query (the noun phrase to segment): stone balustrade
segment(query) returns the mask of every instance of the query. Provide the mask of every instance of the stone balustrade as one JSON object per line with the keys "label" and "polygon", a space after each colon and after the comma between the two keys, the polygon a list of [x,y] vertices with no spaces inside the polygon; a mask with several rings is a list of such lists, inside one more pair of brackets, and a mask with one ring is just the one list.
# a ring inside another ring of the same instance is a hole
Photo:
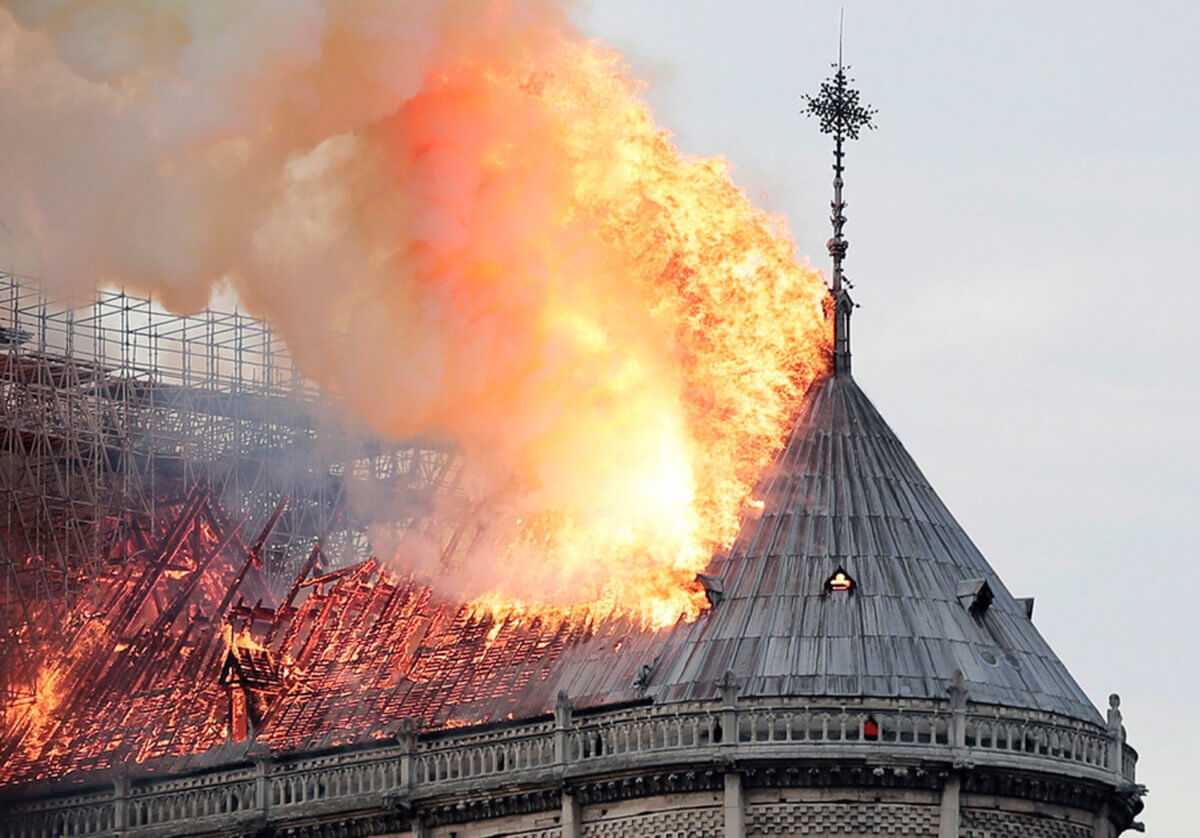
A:
{"label": "stone balustrade", "polygon": [[413,735],[331,754],[272,757],[181,777],[120,778],[103,790],[15,802],[0,809],[0,835],[15,838],[104,835],[151,836],[276,823],[314,814],[379,809],[491,786],[570,782],[628,766],[711,766],[718,762],[905,757],[960,766],[997,765],[1089,779],[1111,786],[1134,782],[1136,753],[1103,727],[1041,713],[981,706],[955,711],[945,702],[780,705],[777,700],[765,705],[745,701],[738,708],[716,702],[638,707],[549,721]]}
{"label": "stone balustrade", "polygon": [[444,746],[418,751],[413,758],[413,777],[416,784],[421,785],[468,778],[473,779],[520,772],[532,769],[553,767],[557,763],[553,736],[549,733],[524,733],[490,742],[457,744],[451,740]]}

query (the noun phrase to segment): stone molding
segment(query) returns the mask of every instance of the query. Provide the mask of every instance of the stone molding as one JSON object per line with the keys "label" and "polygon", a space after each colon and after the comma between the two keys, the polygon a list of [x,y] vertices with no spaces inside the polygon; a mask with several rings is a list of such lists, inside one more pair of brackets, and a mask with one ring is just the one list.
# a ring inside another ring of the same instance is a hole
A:
{"label": "stone molding", "polygon": [[409,819],[419,819],[425,826],[435,826],[464,823],[510,816],[558,810],[561,805],[561,795],[558,789],[548,788],[513,794],[499,794],[423,806],[418,809],[409,809]]}
{"label": "stone molding", "polygon": [[103,789],[20,798],[18,789],[9,789],[0,834],[14,838],[103,835],[152,836],[233,829],[252,833],[263,827],[382,816],[389,811],[418,817],[427,824],[456,823],[558,807],[563,788],[587,802],[719,788],[725,771],[736,765],[749,786],[800,785],[939,788],[951,770],[964,776],[964,791],[980,790],[1028,799],[1051,799],[1095,811],[1106,801],[1126,824],[1140,807],[1140,789],[1133,780],[1137,754],[1107,728],[1045,713],[979,705],[953,709],[948,702],[912,700],[826,702],[739,699],[735,706],[719,701],[631,707],[572,716],[568,705],[551,720],[414,735],[335,753],[266,757],[183,776],[122,776]]}
{"label": "stone molding", "polygon": [[706,791],[724,791],[724,773],[715,768],[701,771],[690,770],[644,773],[623,777],[582,782],[567,788],[570,793],[576,796],[581,805],[589,805],[615,802],[643,797]]}
{"label": "stone molding", "polygon": [[936,806],[897,802],[885,803],[854,802],[832,803],[810,802],[782,802],[761,804],[752,808],[748,817],[747,834],[751,836],[770,835],[792,836],[802,834],[816,836],[850,836],[887,835],[929,836],[937,831],[938,811]]}

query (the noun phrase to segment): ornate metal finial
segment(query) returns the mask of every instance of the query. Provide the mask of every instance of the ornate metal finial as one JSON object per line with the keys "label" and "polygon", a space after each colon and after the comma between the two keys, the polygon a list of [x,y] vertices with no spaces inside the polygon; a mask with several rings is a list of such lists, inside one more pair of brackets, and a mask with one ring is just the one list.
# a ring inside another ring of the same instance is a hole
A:
{"label": "ornate metal finial", "polygon": [[861,128],[874,129],[872,120],[877,110],[861,103],[858,91],[849,86],[853,80],[846,75],[847,68],[842,61],[842,38],[839,30],[839,48],[835,74],[821,84],[818,96],[805,95],[805,114],[818,118],[821,132],[833,135],[835,141],[834,158],[834,197],[831,203],[833,235],[827,246],[833,261],[832,292],[836,309],[835,318],[835,373],[850,374],[849,320],[854,304],[847,291],[851,285],[844,275],[842,265],[849,244],[843,235],[846,202],[842,199],[845,140],[858,139]]}

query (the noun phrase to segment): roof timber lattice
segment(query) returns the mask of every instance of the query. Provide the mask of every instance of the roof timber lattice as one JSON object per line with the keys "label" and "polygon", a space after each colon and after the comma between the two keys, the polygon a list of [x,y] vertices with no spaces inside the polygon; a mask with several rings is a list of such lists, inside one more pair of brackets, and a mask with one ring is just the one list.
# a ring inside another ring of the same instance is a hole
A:
{"label": "roof timber lattice", "polygon": [[[187,385],[104,351],[107,337],[81,352],[68,315],[28,319],[42,310],[25,300],[1,326],[13,338],[0,353],[0,393],[13,404],[0,431],[4,451],[25,470],[5,472],[8,517],[0,534],[53,533],[46,523],[64,520],[81,530],[76,552],[100,559],[114,601],[149,602],[148,593],[185,606],[131,636],[118,609],[118,629],[95,634],[110,647],[105,682],[86,709],[74,702],[48,723],[56,733],[44,743],[8,739],[9,754],[25,754],[4,776],[7,781],[111,765],[114,759],[191,756],[221,746],[229,732],[228,688],[252,690],[257,741],[279,750],[322,748],[382,735],[414,722],[428,731],[549,714],[561,689],[580,709],[640,700],[662,703],[719,697],[734,681],[742,697],[944,699],[958,670],[971,701],[1054,713],[1101,725],[1097,711],[1031,623],[1026,603],[1011,596],[846,369],[815,384],[806,397],[787,444],[754,492],[765,505],[746,519],[733,548],[715,557],[702,578],[713,606],[694,623],[655,633],[623,621],[495,620],[436,597],[427,587],[389,572],[372,560],[335,570],[321,567],[315,548],[279,605],[238,541],[216,550],[233,525],[214,504],[188,544],[189,555],[232,556],[145,566],[173,531],[163,517],[179,506],[213,475],[200,469],[176,487],[174,507],[161,503],[158,467],[132,488],[155,526],[145,530],[121,520],[106,530],[81,524],[104,519],[109,487],[102,479],[66,486],[64,461],[125,475],[140,465],[125,416],[153,417],[158,440],[173,433],[181,445],[171,456],[190,469],[185,424],[233,419],[228,434],[207,432],[210,445],[245,438],[255,419],[238,400],[256,398],[247,384],[180,409],[193,395]],[[362,476],[459,496],[462,464],[448,452],[423,444],[395,450],[371,442],[325,470],[330,493],[310,498],[314,510],[334,499],[341,481]],[[3,567],[7,600],[47,606],[42,625],[56,622],[55,581],[28,580],[8,558]],[[250,476],[245,485],[270,511],[279,506],[281,494]],[[272,420],[270,433],[294,433],[301,446],[315,431]],[[848,591],[830,591],[826,585],[840,569],[851,582]],[[247,532],[259,526],[254,513],[230,510]],[[70,752],[63,766],[39,765],[40,755]],[[222,642],[217,627],[228,622],[244,641]],[[262,588],[244,602],[226,594],[249,586]],[[5,667],[5,695],[20,686]],[[235,678],[221,676],[225,660],[238,670]],[[194,700],[178,702],[181,680]],[[88,555],[88,537],[107,541]],[[118,297],[105,301],[124,317]],[[116,543],[133,545],[118,557]]]}
{"label": "roof timber lattice", "polygon": [[[409,725],[428,732],[546,715],[563,690],[577,709],[719,698],[733,683],[744,698],[857,699],[946,699],[959,670],[970,701],[1050,713],[1102,726],[1100,716],[1032,625],[1024,601],[1014,600],[939,500],[887,425],[848,375],[836,375],[811,389],[789,443],[757,489],[765,508],[747,522],[735,545],[709,567],[707,586],[722,593],[697,622],[654,633],[622,620],[574,621],[555,617],[496,619],[440,598],[426,586],[388,571],[374,560],[336,570],[324,569],[316,549],[280,603],[268,592],[231,600],[220,595],[232,583],[260,585],[260,571],[242,559],[246,549],[209,503],[202,541],[188,540],[176,564],[145,566],[164,551],[147,552],[111,583],[117,602],[173,601],[198,603],[200,619],[173,608],[135,634],[124,628],[88,633],[117,648],[129,642],[140,653],[110,653],[103,689],[56,720],[47,741],[10,742],[11,762],[0,783],[60,776],[63,770],[103,768],[119,757],[199,759],[201,752],[242,753],[255,742],[225,744],[231,724],[229,689],[245,689],[258,743],[279,751],[308,751],[389,736]],[[852,592],[829,592],[825,585],[840,567],[853,582]],[[960,596],[974,596],[986,588],[994,597],[985,610],[965,608]],[[87,612],[127,625],[123,613]],[[196,499],[180,513],[186,521],[201,505]],[[221,624],[228,624],[233,641],[219,642]],[[233,605],[224,615],[211,605],[220,599]],[[71,755],[59,766],[46,755],[64,753]],[[178,700],[181,688],[191,697],[185,709]],[[185,556],[219,556],[202,564]],[[221,542],[231,554],[204,546]]]}
{"label": "roof timber lattice", "polygon": [[388,523],[403,531],[416,526],[449,543],[460,523],[427,522],[430,499],[447,493],[461,507],[460,462],[452,448],[423,439],[389,440],[343,425],[333,400],[300,374],[278,336],[265,324],[242,313],[205,312],[184,316],[168,313],[151,300],[109,289],[79,296],[50,296],[37,280],[0,272],[0,703],[35,694],[43,644],[53,644],[64,626],[67,602],[127,559],[128,534],[141,531],[151,544],[163,537],[161,512],[202,486],[212,491],[229,515],[251,529],[264,525],[284,497],[288,506],[265,551],[268,581],[286,586],[318,537],[330,561],[353,564],[371,554],[365,525],[350,496],[373,488],[422,502],[404,505]]}

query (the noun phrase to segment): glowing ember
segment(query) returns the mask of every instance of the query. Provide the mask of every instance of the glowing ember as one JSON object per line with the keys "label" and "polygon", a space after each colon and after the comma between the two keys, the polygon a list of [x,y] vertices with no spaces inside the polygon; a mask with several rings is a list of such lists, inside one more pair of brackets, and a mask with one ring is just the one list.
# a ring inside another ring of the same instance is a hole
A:
{"label": "glowing ember", "polygon": [[853,582],[843,571],[839,570],[827,581],[827,586],[830,591],[842,592],[851,590],[853,586]]}
{"label": "glowing ember", "polygon": [[[625,619],[589,622],[569,608],[553,616],[520,613],[504,619],[441,600],[427,587],[389,572],[373,560],[307,579],[313,565],[303,568],[282,604],[265,591],[259,569],[246,561],[246,547],[219,525],[220,512],[201,496],[184,505],[162,505],[170,535],[150,550],[134,551],[70,604],[70,631],[45,650],[47,663],[32,699],[1,704],[0,785],[63,776],[71,772],[196,753],[229,741],[281,750],[321,747],[389,736],[401,729],[438,729],[541,714],[553,704],[558,688],[570,688],[580,701],[601,702],[626,695],[637,668],[655,656],[662,634],[643,630]],[[579,664],[593,654],[604,655],[604,666],[589,676]],[[189,570],[183,579],[165,571],[169,564]]]}
{"label": "glowing ember", "polygon": [[628,614],[657,627],[698,613],[705,596],[693,580],[715,548],[731,541],[757,475],[781,445],[789,417],[808,385],[828,368],[831,328],[821,309],[827,292],[817,274],[799,262],[781,222],[756,209],[733,184],[723,160],[683,157],[655,124],[618,56],[572,31],[554,2],[311,4],[310,14],[278,15],[216,2],[72,4],[0,17],[0,106],[18,129],[0,134],[0,166],[15,204],[0,206],[15,239],[35,242],[45,274],[59,282],[123,282],[152,290],[176,308],[200,305],[217,279],[227,278],[252,310],[273,322],[306,372],[386,435],[435,435],[460,446],[476,530],[459,546],[392,532],[385,522],[402,519],[406,496],[357,498],[378,523],[375,547],[389,561],[497,614],[562,608]]}

